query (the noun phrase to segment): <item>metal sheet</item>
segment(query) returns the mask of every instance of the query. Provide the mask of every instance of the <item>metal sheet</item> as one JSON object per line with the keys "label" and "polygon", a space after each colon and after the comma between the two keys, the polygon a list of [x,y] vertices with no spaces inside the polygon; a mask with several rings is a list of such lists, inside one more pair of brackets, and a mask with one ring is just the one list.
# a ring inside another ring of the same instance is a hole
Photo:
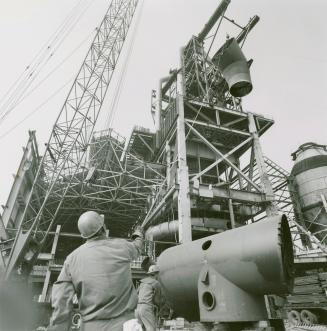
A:
{"label": "metal sheet", "polygon": [[198,280],[201,269],[206,263],[212,267],[221,275],[229,281],[247,292],[257,295],[287,293],[292,285],[293,259],[292,242],[287,220],[285,216],[275,216],[263,221],[208,237],[175,247],[170,248],[163,252],[157,261],[160,269],[159,277],[164,293],[178,315],[194,320],[199,319],[198,302]]}

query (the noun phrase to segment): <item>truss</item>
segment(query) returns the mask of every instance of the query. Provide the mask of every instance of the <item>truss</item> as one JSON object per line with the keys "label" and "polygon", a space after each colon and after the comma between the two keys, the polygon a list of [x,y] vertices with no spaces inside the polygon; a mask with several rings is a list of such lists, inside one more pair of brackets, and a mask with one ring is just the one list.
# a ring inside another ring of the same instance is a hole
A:
{"label": "truss", "polygon": [[79,186],[83,187],[82,182],[86,173],[83,169],[86,165],[89,145],[97,118],[110,82],[137,5],[137,0],[113,0],[100,26],[72,87],[56,121],[46,147],[46,151],[43,157],[34,181],[31,193],[26,205],[18,232],[6,264],[6,277],[8,277],[19,261],[24,250],[30,250],[33,255],[44,243],[48,233],[58,214],[61,207],[65,208],[67,193],[69,200],[70,192],[78,191]]}
{"label": "truss", "polygon": [[[268,158],[264,157],[268,176],[273,188],[275,204],[277,204],[279,211],[284,213],[288,217],[290,224],[293,237],[293,241],[294,249],[297,255],[301,255],[310,254],[310,252],[318,252],[327,253],[327,249],[321,238],[327,238],[327,227],[326,227],[318,232],[312,230],[311,225],[315,224],[315,219],[305,219],[299,208],[297,210],[296,206],[298,199],[292,185],[292,178],[290,173]],[[256,162],[254,161],[252,168],[250,164],[243,169],[244,173],[249,174],[251,171],[254,182],[259,184],[260,179],[259,172]],[[232,187],[236,189],[239,185],[236,178],[234,178]],[[255,221],[262,219],[266,215],[260,214],[256,217]],[[323,203],[318,213],[326,212]]]}

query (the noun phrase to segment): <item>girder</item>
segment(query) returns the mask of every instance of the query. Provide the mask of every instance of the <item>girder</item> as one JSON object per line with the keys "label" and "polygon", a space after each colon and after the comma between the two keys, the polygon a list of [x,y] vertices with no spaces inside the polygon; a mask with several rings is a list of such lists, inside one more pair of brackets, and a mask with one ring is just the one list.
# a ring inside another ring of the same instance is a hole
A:
{"label": "girder", "polygon": [[[108,10],[98,29],[95,37],[67,97],[55,123],[33,184],[31,192],[24,211],[21,224],[10,253],[9,257],[6,262],[6,277],[8,277],[22,259],[22,255],[32,241],[40,249],[58,214],[71,185],[75,180],[82,181],[84,176],[80,171],[81,167],[87,166],[87,154],[93,133],[94,127],[123,45],[137,5],[138,0],[112,0]],[[36,208],[32,205],[37,188],[39,192],[41,205]],[[54,191],[61,198],[52,203],[51,209],[46,206],[53,196]]]}

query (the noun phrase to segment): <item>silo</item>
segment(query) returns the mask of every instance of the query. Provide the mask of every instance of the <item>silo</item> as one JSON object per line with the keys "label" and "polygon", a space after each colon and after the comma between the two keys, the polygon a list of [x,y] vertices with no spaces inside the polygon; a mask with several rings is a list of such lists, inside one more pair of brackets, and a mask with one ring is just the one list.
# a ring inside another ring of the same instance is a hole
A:
{"label": "silo", "polygon": [[295,162],[291,174],[290,182],[292,187],[291,191],[293,201],[296,200],[297,211],[302,213],[307,229],[319,239],[325,243],[327,242],[327,213],[324,206],[324,203],[327,199],[327,146],[310,142],[302,145],[292,155]]}

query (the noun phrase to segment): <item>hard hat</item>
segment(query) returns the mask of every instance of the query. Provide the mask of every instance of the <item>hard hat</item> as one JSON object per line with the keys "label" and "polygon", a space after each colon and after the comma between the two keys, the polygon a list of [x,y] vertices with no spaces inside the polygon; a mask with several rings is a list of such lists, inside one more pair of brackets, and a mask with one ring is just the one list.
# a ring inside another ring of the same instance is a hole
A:
{"label": "hard hat", "polygon": [[79,231],[81,234],[82,238],[86,239],[91,237],[97,233],[101,228],[104,228],[104,219],[103,215],[99,215],[97,212],[93,211],[87,211],[80,216],[78,222],[78,227]]}
{"label": "hard hat", "polygon": [[148,274],[152,274],[152,275],[159,272],[159,269],[157,265],[151,265],[149,268],[149,269],[147,273]]}

